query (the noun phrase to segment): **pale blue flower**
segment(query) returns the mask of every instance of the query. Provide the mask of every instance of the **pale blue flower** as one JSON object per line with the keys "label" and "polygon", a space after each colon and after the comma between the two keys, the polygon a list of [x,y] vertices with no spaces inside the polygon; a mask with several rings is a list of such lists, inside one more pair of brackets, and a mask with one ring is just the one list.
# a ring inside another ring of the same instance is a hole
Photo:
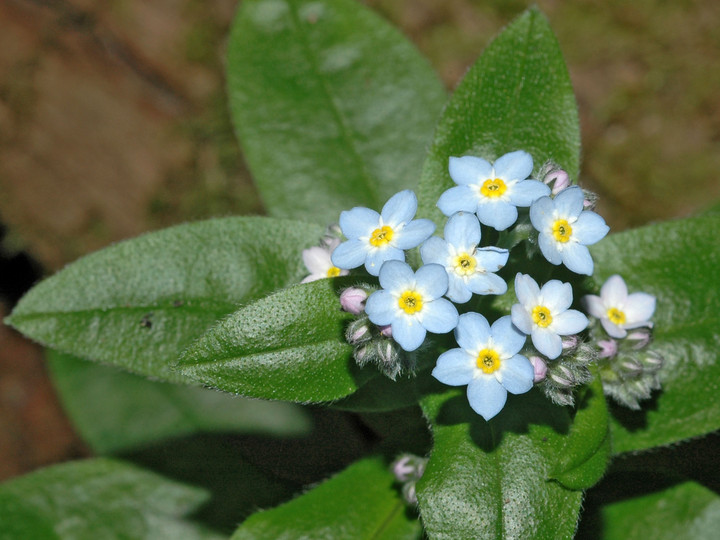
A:
{"label": "pale blue flower", "polygon": [[424,265],[415,273],[407,263],[392,260],[385,262],[380,269],[379,279],[382,289],[371,294],[366,303],[365,310],[371,322],[377,325],[390,325],[393,339],[406,351],[413,351],[423,343],[427,331],[434,333],[447,333],[457,326],[458,312],[454,305],[442,297],[446,293],[448,285],[448,277],[443,267],[435,264]]}
{"label": "pale blue flower", "polygon": [[543,197],[534,202],[530,209],[530,220],[539,233],[538,241],[541,252],[549,262],[555,265],[564,264],[570,270],[579,274],[592,275],[594,265],[587,246],[598,242],[608,233],[609,229],[602,217],[591,211],[583,211],[585,197],[582,190],[579,186],[572,186],[561,191],[554,199]]}
{"label": "pale blue flower", "polygon": [[459,348],[449,350],[440,355],[432,375],[442,383],[453,386],[468,385],[467,394],[470,407],[488,421],[502,410],[507,398],[507,392],[520,395],[532,389],[535,373],[531,362],[524,356],[518,354],[525,342],[526,336],[513,326],[510,316],[501,317],[491,327],[483,315],[475,313],[466,313],[460,316],[455,335]]}
{"label": "pale blue flower", "polygon": [[391,197],[384,206],[380,214],[373,210],[361,206],[341,213],[339,222],[342,232],[349,239],[337,247],[332,255],[332,261],[335,266],[342,269],[351,269],[363,265],[371,275],[377,276],[383,263],[389,260],[405,261],[404,251],[418,246],[425,240],[431,236],[436,226],[428,219],[412,220],[417,210],[417,198],[412,190],[404,190]]}
{"label": "pale blue flower", "polygon": [[437,205],[446,216],[462,211],[476,213],[480,222],[499,230],[504,230],[511,226],[518,218],[517,207],[529,207],[536,199],[550,194],[550,188],[541,182],[528,178],[533,168],[532,156],[525,151],[515,151],[502,156],[492,164],[483,159],[471,156],[457,157],[449,157],[449,173],[454,182],[458,185],[449,189],[442,194]]}
{"label": "pale blue flower", "polygon": [[570,284],[555,280],[548,281],[541,289],[535,280],[528,275],[517,273],[515,280],[515,292],[520,303],[513,305],[511,309],[512,322],[520,331],[531,336],[532,342],[538,351],[550,359],[554,359],[560,356],[563,348],[561,336],[576,334],[587,328],[589,322],[586,316],[577,310],[569,309],[573,299],[572,288]]}
{"label": "pale blue flower", "polygon": [[339,238],[331,238],[325,242],[323,246],[314,246],[307,249],[303,250],[302,255],[303,261],[310,274],[301,281],[305,283],[325,278],[347,275],[349,272],[334,266],[331,260],[331,255],[340,243]]}
{"label": "pale blue flower", "polygon": [[507,263],[509,254],[507,250],[494,247],[478,248],[481,237],[481,226],[475,215],[470,213],[457,213],[449,218],[444,229],[444,239],[433,237],[427,240],[421,247],[421,255],[424,263],[436,263],[444,266],[449,278],[447,297],[455,303],[464,303],[469,301],[473,293],[482,295],[491,294],[504,294],[508,288],[505,280],[493,273],[497,271]]}
{"label": "pale blue flower", "polygon": [[603,327],[612,338],[626,338],[627,330],[645,326],[652,327],[650,320],[655,310],[656,300],[654,296],[641,292],[629,294],[625,283],[621,276],[613,275],[601,286],[600,295],[587,295],[582,299],[584,307],[589,314],[599,319]]}

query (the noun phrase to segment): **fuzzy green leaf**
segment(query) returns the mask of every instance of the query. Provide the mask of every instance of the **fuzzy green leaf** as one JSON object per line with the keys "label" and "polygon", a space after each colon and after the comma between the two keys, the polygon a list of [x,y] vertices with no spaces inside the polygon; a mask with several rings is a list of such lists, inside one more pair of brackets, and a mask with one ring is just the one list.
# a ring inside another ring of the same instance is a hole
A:
{"label": "fuzzy green leaf", "polygon": [[580,142],[577,108],[570,80],[559,46],[547,21],[538,9],[532,8],[509,25],[487,48],[456,89],[440,120],[430,152],[424,166],[419,187],[420,216],[434,218],[439,227],[445,221],[435,205],[440,195],[454,184],[448,173],[448,159],[452,156],[475,155],[492,161],[510,151],[525,150],[533,156],[536,171],[548,159],[560,164],[574,179],[578,174]]}
{"label": "fuzzy green leaf", "polygon": [[347,280],[325,279],[285,289],[242,308],[231,315],[212,328],[186,350],[181,359],[179,369],[185,376],[209,386],[246,396],[302,402],[330,401],[344,397],[355,391],[373,373],[368,370],[360,372],[351,357],[352,347],[345,341],[344,325],[352,316],[340,309],[338,287]]}
{"label": "fuzzy green leaf", "polygon": [[428,63],[399,31],[355,0],[245,0],[241,5],[231,33],[228,49],[228,79],[230,103],[236,130],[262,199],[271,215],[304,219],[325,225],[337,221],[340,211],[359,205],[379,209],[393,193],[414,186],[437,118],[446,99],[444,88]]}
{"label": "fuzzy green leaf", "polygon": [[505,409],[488,423],[468,406],[464,389],[453,389],[444,393],[426,396],[420,403],[431,424],[434,446],[426,471],[418,486],[419,508],[428,536],[433,539],[479,538],[490,539],[519,538],[527,539],[571,538],[576,528],[582,496],[581,491],[571,491],[548,479],[557,466],[560,453],[565,450],[570,421],[568,410],[553,405],[537,391],[517,396],[509,396]]}
{"label": "fuzzy green leaf", "polygon": [[206,501],[207,495],[204,491],[186,486],[121,462],[104,459],[95,459],[50,467],[0,484],[0,540],[28,539],[69,540],[112,539],[220,539],[220,536],[184,519]]}
{"label": "fuzzy green leaf", "polygon": [[649,226],[609,236],[591,249],[596,265],[595,277],[598,286],[611,275],[620,274],[625,280],[630,292],[643,291],[657,296],[657,305],[654,317],[654,340],[650,348],[664,355],[665,363],[660,374],[662,388],[640,412],[615,407],[611,424],[612,446],[615,453],[641,450],[672,443],[720,429],[720,288],[720,244],[716,235],[720,228],[720,214],[709,214],[704,216]]}
{"label": "fuzzy green leaf", "polygon": [[324,230],[320,227],[299,222],[261,218],[225,218],[177,226],[117,244],[80,259],[36,286],[19,302],[9,319],[10,324],[31,338],[49,347],[80,357],[118,366],[133,372],[161,380],[182,381],[182,377],[171,369],[181,351],[217,320],[234,311],[238,306],[302,279],[305,273],[301,257],[302,249],[318,242]]}
{"label": "fuzzy green leaf", "polygon": [[355,463],[345,470],[297,499],[271,510],[260,512],[248,518],[232,537],[233,540],[287,540],[305,538],[335,540],[341,538],[384,540],[416,540],[420,538],[422,530],[418,519],[411,514],[400,496],[394,477],[381,459],[367,458]]}
{"label": "fuzzy green leaf", "polygon": [[303,436],[309,432],[312,423],[306,412],[296,404],[256,400],[230,395],[209,389],[148,380],[142,377],[51,351],[48,356],[51,375],[66,412],[85,441],[98,453],[115,453],[141,447],[165,439],[198,433],[227,432],[289,436]]}

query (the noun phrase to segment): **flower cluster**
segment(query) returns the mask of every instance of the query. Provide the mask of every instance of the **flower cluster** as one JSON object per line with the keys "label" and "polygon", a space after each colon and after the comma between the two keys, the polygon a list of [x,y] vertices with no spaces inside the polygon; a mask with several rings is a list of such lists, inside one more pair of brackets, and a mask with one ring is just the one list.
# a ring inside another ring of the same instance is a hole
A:
{"label": "flower cluster", "polygon": [[[441,195],[436,205],[447,218],[442,236],[432,236],[436,227],[429,219],[416,219],[417,197],[406,189],[390,198],[380,213],[360,206],[341,213],[339,223],[346,241],[332,240],[324,253],[306,251],[304,257],[312,278],[339,275],[363,266],[371,282],[377,276],[379,287],[366,284],[343,291],[341,299],[342,308],[358,316],[347,329],[346,338],[355,348],[354,358],[361,366],[371,360],[393,379],[403,370],[413,371],[415,354],[427,341],[427,335],[453,332],[458,348],[446,347],[431,374],[446,385],[467,387],[469,406],[488,421],[501,412],[509,394],[524,394],[536,384],[556,403],[573,404],[573,388],[590,380],[589,365],[604,354],[602,346],[590,344],[580,337],[590,323],[588,316],[573,308],[572,284],[553,278],[540,283],[530,275],[507,267],[529,268],[510,253],[523,241],[529,247],[520,254],[540,254],[550,265],[533,260],[532,268],[548,276],[558,264],[579,275],[592,275],[594,266],[588,247],[602,239],[610,231],[601,216],[592,211],[594,197],[572,185],[566,172],[551,163],[541,168],[542,180],[532,179],[533,159],[526,151],[514,151],[502,156],[492,163],[475,156],[450,157],[449,174],[455,185]],[[645,325],[655,306],[652,297],[638,293],[630,295],[614,281],[603,287],[600,297],[586,296],[585,303],[590,315],[599,319],[611,338],[624,337],[628,331]],[[510,284],[517,299],[509,313],[492,322],[479,312],[492,306],[489,296],[506,295]],[[418,248],[423,264],[416,270],[406,262],[405,251]]]}

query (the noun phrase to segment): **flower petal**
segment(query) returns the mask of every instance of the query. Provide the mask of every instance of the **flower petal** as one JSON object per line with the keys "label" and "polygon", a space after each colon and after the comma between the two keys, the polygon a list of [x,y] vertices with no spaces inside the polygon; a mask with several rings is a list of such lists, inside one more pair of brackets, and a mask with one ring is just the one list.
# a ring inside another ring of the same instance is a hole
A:
{"label": "flower petal", "polygon": [[331,258],[333,265],[342,269],[352,269],[361,266],[366,260],[368,253],[368,243],[355,238],[342,243],[333,251]]}
{"label": "flower petal", "polygon": [[444,237],[447,242],[462,251],[467,250],[479,244],[481,237],[481,228],[477,217],[472,213],[459,212],[453,215],[448,219],[444,229]]}
{"label": "flower petal", "polygon": [[454,305],[449,301],[443,298],[439,298],[430,302],[423,308],[421,321],[423,326],[429,331],[438,334],[446,333],[451,331],[457,326],[458,320],[458,312]]}
{"label": "flower petal", "polygon": [[531,316],[527,309],[520,304],[514,304],[511,308],[511,321],[519,330],[525,334],[530,335],[534,326]]}
{"label": "flower petal", "polygon": [[507,292],[507,284],[503,278],[492,273],[475,273],[468,279],[467,288],[472,292],[479,295],[488,295],[492,294],[497,295],[501,295]]}
{"label": "flower petal", "polygon": [[418,219],[408,223],[401,229],[396,232],[391,244],[400,249],[405,250],[414,248],[418,246],[432,235],[435,230],[435,225],[430,219]]}
{"label": "flower petal", "polygon": [[392,337],[404,350],[409,352],[417,349],[424,341],[426,334],[426,330],[415,316],[407,316],[403,314],[394,319],[391,324],[392,328]]}
{"label": "flower petal", "polygon": [[481,376],[475,378],[468,384],[467,393],[468,400],[471,407],[474,411],[482,416],[486,421],[491,419],[499,413],[505,405],[507,398],[507,391],[495,377],[489,376]]}
{"label": "flower petal", "polygon": [[455,330],[455,337],[459,346],[466,350],[471,351],[485,347],[490,339],[491,335],[491,328],[486,318],[478,313],[470,312],[459,316],[458,324]]}
{"label": "flower petal", "polygon": [[550,235],[541,232],[538,237],[538,243],[542,254],[549,262],[555,265],[559,265],[563,260],[563,254],[559,251],[557,242]]}
{"label": "flower petal", "polygon": [[649,321],[655,311],[656,303],[655,297],[646,293],[638,292],[629,295],[625,305],[625,312],[628,323],[632,324]]}
{"label": "flower petal", "polygon": [[455,348],[445,352],[438,357],[436,365],[432,372],[433,377],[444,384],[452,386],[459,386],[468,384],[472,379],[476,368],[474,359],[465,351],[459,348]]}
{"label": "flower petal", "polygon": [[589,321],[585,315],[579,311],[575,310],[567,310],[555,316],[550,327],[553,331],[562,336],[576,334],[587,328]]}
{"label": "flower petal", "polygon": [[[622,277],[616,274],[608,278],[601,288],[600,295],[606,310],[612,307],[620,308],[624,308],[628,297],[627,287]],[[604,311],[602,316],[605,316]]]}
{"label": "flower petal", "polygon": [[339,220],[340,227],[343,233],[347,238],[352,239],[370,235],[379,225],[380,216],[376,211],[362,207],[356,207],[348,211],[341,212]]}
{"label": "flower petal", "polygon": [[472,156],[465,156],[461,157],[449,157],[449,173],[454,182],[459,185],[475,184],[482,180],[489,178],[493,168],[491,164],[484,159]]}
{"label": "flower petal", "polygon": [[627,335],[627,331],[621,327],[611,322],[606,316],[600,319],[601,323],[606,332],[612,337],[618,339],[625,338]]}
{"label": "flower petal", "polygon": [[562,340],[559,335],[548,328],[541,328],[537,326],[534,326],[531,336],[532,342],[536,349],[542,354],[551,359],[559,357],[562,351]]}
{"label": "flower petal", "polygon": [[549,309],[553,316],[568,309],[572,303],[573,296],[572,291],[572,286],[568,283],[564,283],[558,280],[549,280],[540,290],[540,303]]}
{"label": "flower petal", "polygon": [[505,357],[513,356],[519,352],[525,344],[526,336],[512,324],[511,316],[504,316],[493,323],[491,327],[491,333],[495,344],[498,349],[501,349]]}
{"label": "flower petal", "polygon": [[303,261],[307,269],[313,274],[326,274],[329,268],[333,266],[330,258],[330,254],[327,250],[317,246],[314,246],[307,249],[303,250],[302,255]]}
{"label": "flower petal", "polygon": [[448,275],[444,266],[437,264],[427,264],[420,267],[415,274],[415,280],[417,289],[423,296],[425,301],[431,301],[441,297],[447,292],[448,284]]}
{"label": "flower petal", "polygon": [[495,247],[477,248],[475,255],[478,265],[488,272],[496,272],[506,265],[509,255],[509,250]]}
{"label": "flower petal", "polygon": [[394,228],[403,223],[407,223],[414,217],[417,210],[417,198],[414,192],[410,190],[403,190],[390,198],[383,207],[381,214],[384,224],[388,225]]}
{"label": "flower petal", "polygon": [[477,198],[472,189],[465,185],[455,186],[442,193],[437,203],[437,207],[442,211],[445,216],[450,216],[458,212],[475,212],[477,208]]}
{"label": "flower petal", "polygon": [[578,242],[584,245],[591,245],[597,242],[606,236],[610,229],[600,215],[590,211],[583,211],[578,218],[576,222],[572,224],[573,236]]}
{"label": "flower petal", "polygon": [[559,217],[563,218],[574,217],[578,217],[583,210],[584,204],[584,195],[582,189],[578,186],[570,186],[559,193],[554,200],[554,206],[558,213]]}
{"label": "flower petal", "polygon": [[525,356],[519,355],[515,355],[512,357],[503,361],[499,373],[500,382],[507,391],[513,394],[521,394],[527,392],[532,388],[534,379],[534,369],[531,363]]}
{"label": "flower petal", "polygon": [[396,316],[399,309],[397,300],[392,294],[385,290],[379,290],[372,293],[366,301],[365,310],[371,322],[378,325],[387,325],[392,323]]}
{"label": "flower petal", "polygon": [[521,150],[505,154],[496,160],[493,164],[496,176],[507,181],[516,180],[524,180],[532,173],[533,167],[533,161],[530,154]]}
{"label": "flower petal", "polygon": [[482,204],[478,204],[477,209],[477,215],[480,222],[484,224],[492,227],[499,231],[504,230],[511,226],[518,219],[518,214],[516,206],[508,202],[500,200],[489,202]]}
{"label": "flower petal", "polygon": [[581,303],[586,312],[590,315],[597,318],[601,318],[606,316],[606,308],[602,300],[599,296],[595,295],[586,295],[581,299]]}
{"label": "flower petal", "polygon": [[542,197],[532,203],[529,214],[532,225],[537,230],[542,233],[551,226],[551,224],[555,207],[553,201],[550,197]]}
{"label": "flower petal", "polygon": [[528,309],[531,309],[536,306],[539,302],[540,288],[535,280],[531,276],[519,273],[515,276],[515,293],[518,299],[523,306]]}
{"label": "flower petal", "polygon": [[392,292],[400,293],[408,288],[414,287],[415,283],[415,275],[411,267],[407,264],[401,261],[391,260],[382,266],[379,276],[379,281],[382,288]]}
{"label": "flower petal", "polygon": [[404,262],[405,258],[403,251],[389,245],[387,245],[382,248],[374,249],[369,249],[365,263],[365,267],[368,273],[375,276],[378,276],[383,263],[387,261],[399,261]]}
{"label": "flower petal", "polygon": [[462,278],[453,272],[448,274],[449,280],[448,290],[446,296],[453,302],[460,304],[468,302],[472,296],[472,291],[467,287],[463,278]]}
{"label": "flower petal", "polygon": [[525,207],[531,206],[533,202],[544,196],[549,196],[551,192],[550,188],[542,182],[535,180],[524,180],[514,185],[510,194],[510,202],[516,206]]}
{"label": "flower petal", "polygon": [[420,250],[422,259],[425,264],[432,263],[440,264],[444,265],[449,255],[447,242],[439,237],[431,237],[421,245]]}
{"label": "flower petal", "polygon": [[588,248],[583,245],[578,243],[568,242],[564,247],[562,254],[562,261],[565,266],[572,271],[579,274],[592,275],[594,266],[593,260],[589,252]]}

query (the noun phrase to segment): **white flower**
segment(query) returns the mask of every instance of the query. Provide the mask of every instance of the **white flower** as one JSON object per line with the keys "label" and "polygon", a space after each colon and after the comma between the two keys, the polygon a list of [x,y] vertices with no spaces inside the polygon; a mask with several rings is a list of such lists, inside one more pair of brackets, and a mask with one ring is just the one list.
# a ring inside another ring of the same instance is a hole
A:
{"label": "white flower", "polygon": [[316,246],[303,250],[302,257],[305,265],[310,274],[302,280],[302,284],[329,277],[334,277],[349,274],[348,270],[342,270],[334,265],[331,260],[332,251],[340,244],[340,238],[334,238],[327,241],[326,245],[322,247]]}
{"label": "white flower", "polygon": [[598,318],[606,331],[612,338],[623,338],[627,336],[627,330],[645,326],[652,328],[652,324],[649,320],[655,311],[656,301],[655,297],[649,294],[640,292],[628,294],[627,287],[623,279],[618,275],[613,275],[601,286],[600,295],[587,295],[581,300],[585,309],[590,315]]}

